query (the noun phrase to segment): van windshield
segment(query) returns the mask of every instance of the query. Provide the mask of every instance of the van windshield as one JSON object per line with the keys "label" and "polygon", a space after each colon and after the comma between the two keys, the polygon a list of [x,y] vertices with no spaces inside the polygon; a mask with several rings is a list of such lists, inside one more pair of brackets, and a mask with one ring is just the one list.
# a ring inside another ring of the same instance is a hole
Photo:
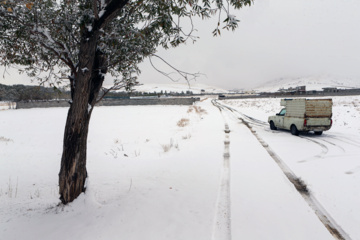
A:
{"label": "van windshield", "polygon": [[281,116],[284,116],[286,113],[286,108],[284,108],[280,111],[279,115]]}

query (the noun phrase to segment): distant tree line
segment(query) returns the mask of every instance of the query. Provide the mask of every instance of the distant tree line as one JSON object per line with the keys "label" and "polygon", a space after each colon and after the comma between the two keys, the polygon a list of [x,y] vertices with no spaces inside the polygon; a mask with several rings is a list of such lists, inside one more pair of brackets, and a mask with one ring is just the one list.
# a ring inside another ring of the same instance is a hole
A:
{"label": "distant tree line", "polygon": [[[16,85],[12,85],[12,86],[0,84],[0,101],[16,101],[14,102],[23,101],[36,101],[43,100],[66,99],[70,99],[71,97],[70,91],[65,88],[55,88],[40,86]],[[189,91],[175,92],[171,92],[164,91],[156,92],[143,92],[131,91],[109,92],[105,97],[111,99],[124,98],[128,98],[131,96],[189,96],[193,95],[193,91],[187,90]]]}
{"label": "distant tree line", "polygon": [[54,88],[39,86],[14,85],[11,86],[0,84],[0,101],[28,101],[39,100],[62,99],[70,99],[70,92],[63,88]]}
{"label": "distant tree line", "polygon": [[157,91],[151,92],[145,92],[131,91],[111,92],[108,93],[105,98],[115,99],[118,98],[128,98],[131,96],[141,97],[142,96],[146,97],[151,96],[190,96],[194,95],[192,91],[188,90],[184,92],[184,91],[179,92],[175,92],[171,91],[170,92],[161,90],[160,92],[155,92]]}

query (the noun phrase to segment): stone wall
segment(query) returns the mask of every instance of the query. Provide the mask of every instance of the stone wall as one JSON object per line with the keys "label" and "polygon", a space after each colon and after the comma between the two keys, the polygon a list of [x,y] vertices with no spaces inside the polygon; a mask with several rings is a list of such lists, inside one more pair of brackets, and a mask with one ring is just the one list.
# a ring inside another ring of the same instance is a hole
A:
{"label": "stone wall", "polygon": [[61,107],[68,107],[69,105],[69,101],[67,100],[61,100],[57,101],[29,101],[25,102],[23,101],[17,102],[16,109],[21,109],[38,108],[42,108]]}
{"label": "stone wall", "polygon": [[[195,102],[200,100],[200,98],[138,98],[134,99],[124,99],[108,100],[104,100],[98,103],[97,106],[112,106],[135,105],[191,105]],[[17,109],[40,108],[61,107],[69,107],[69,100],[60,100],[58,101],[36,101],[22,102],[18,102],[16,106]]]}

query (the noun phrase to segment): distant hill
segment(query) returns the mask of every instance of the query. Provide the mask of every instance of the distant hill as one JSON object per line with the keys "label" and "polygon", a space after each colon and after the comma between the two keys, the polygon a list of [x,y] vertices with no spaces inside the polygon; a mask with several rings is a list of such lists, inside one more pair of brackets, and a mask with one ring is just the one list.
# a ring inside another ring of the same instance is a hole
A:
{"label": "distant hill", "polygon": [[289,78],[281,78],[270,81],[263,84],[253,89],[259,92],[275,92],[282,88],[287,89],[291,87],[306,86],[306,90],[321,90],[326,87],[334,87],[343,89],[356,88],[360,88],[360,78],[345,78],[326,76],[313,76],[309,77]]}

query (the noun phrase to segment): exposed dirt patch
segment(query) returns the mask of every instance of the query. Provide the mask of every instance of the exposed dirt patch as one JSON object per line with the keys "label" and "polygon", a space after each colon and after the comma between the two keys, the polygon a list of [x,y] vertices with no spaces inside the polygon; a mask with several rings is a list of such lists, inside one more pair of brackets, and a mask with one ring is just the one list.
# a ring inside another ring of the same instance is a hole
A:
{"label": "exposed dirt patch", "polygon": [[294,185],[297,190],[302,194],[306,194],[308,195],[310,194],[309,190],[307,186],[301,178],[292,178],[290,179],[289,179]]}

